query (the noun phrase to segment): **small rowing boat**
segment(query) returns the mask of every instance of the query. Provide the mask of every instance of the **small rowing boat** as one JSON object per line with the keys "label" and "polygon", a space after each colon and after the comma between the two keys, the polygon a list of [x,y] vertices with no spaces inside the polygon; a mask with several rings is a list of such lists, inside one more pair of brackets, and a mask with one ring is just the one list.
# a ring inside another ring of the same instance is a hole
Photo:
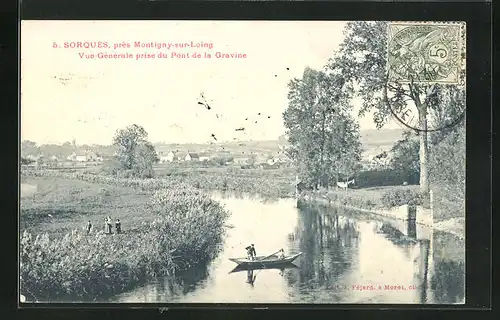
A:
{"label": "small rowing boat", "polygon": [[299,268],[299,267],[292,263],[283,263],[285,264],[267,266],[260,264],[261,265],[246,266],[238,265],[232,270],[228,273],[235,273],[245,271],[264,270],[275,270],[294,269]]}
{"label": "small rowing boat", "polygon": [[288,264],[292,262],[302,254],[302,252],[298,252],[300,253],[289,256],[286,256],[283,258],[278,257],[277,255],[265,256],[259,256],[255,257],[255,260],[250,260],[246,257],[242,258],[230,258],[229,260],[236,263],[239,266],[264,266],[264,267]]}

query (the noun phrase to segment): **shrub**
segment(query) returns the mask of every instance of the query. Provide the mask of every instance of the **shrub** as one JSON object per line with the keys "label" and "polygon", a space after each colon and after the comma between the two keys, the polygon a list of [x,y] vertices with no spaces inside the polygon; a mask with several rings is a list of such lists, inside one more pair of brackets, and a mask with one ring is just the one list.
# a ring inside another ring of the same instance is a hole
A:
{"label": "shrub", "polygon": [[466,140],[465,123],[462,123],[449,132],[438,144],[432,147],[429,158],[429,179],[434,195],[434,201],[435,215],[437,219],[457,217],[463,217],[465,213],[465,194],[466,172]]}
{"label": "shrub", "polygon": [[207,195],[198,190],[185,186],[183,186],[177,189],[157,191],[152,198],[152,210],[158,214],[158,218],[155,222],[154,229],[156,236],[162,248],[175,248],[177,253],[182,255],[192,257],[191,263],[195,263],[212,258],[214,254],[217,250],[224,232],[224,223],[228,215],[224,207]]}
{"label": "shrub", "polygon": [[419,173],[417,172],[408,173],[400,170],[387,169],[385,170],[377,170],[363,171],[359,173],[355,180],[357,187],[363,188],[381,186],[389,186],[402,185],[405,181],[409,184],[419,184]]}
{"label": "shrub", "polygon": [[100,174],[115,176],[121,169],[121,165],[119,161],[114,159],[112,160],[106,160],[101,167],[99,171]]}
{"label": "shrub", "polygon": [[382,203],[384,206],[389,208],[404,205],[422,205],[424,198],[421,193],[411,189],[397,189],[393,190],[390,190],[384,193],[381,198]]}
{"label": "shrub", "polygon": [[[91,296],[95,299],[124,290],[146,276],[146,270],[142,270],[138,260],[150,254],[152,247],[151,243],[140,238],[130,240],[126,240],[122,237],[108,237],[101,234],[90,236],[83,235],[74,231],[61,238],[50,239],[47,234],[34,236],[26,232],[22,234],[20,245],[20,284],[21,292],[31,299],[49,300],[56,296],[79,297]],[[138,249],[138,255],[131,254]]]}
{"label": "shrub", "polygon": [[29,158],[21,157],[21,161],[20,161],[22,165],[27,165],[35,162],[34,160]]}

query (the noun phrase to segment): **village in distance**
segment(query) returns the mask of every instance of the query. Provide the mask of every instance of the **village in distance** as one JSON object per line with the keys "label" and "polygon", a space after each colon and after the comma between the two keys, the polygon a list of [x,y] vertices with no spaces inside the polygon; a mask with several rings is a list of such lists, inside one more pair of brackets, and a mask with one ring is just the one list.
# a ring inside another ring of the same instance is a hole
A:
{"label": "village in distance", "polygon": [[[204,167],[237,167],[243,169],[260,169],[269,170],[290,167],[291,163],[285,151],[287,142],[283,136],[276,140],[258,141],[212,142],[208,144],[179,144],[155,143],[154,147],[158,157],[156,165],[157,170],[169,164],[196,163]],[[112,145],[80,145],[75,141],[58,144],[38,144],[32,141],[26,140],[21,142],[21,165],[27,167],[43,167],[55,169],[70,169],[98,167],[111,160],[116,154],[116,148]],[[361,137],[364,147],[361,164],[366,169],[370,169],[378,164],[376,156],[384,152],[389,152],[394,142],[400,139],[403,129],[386,129],[376,130],[362,130]]]}

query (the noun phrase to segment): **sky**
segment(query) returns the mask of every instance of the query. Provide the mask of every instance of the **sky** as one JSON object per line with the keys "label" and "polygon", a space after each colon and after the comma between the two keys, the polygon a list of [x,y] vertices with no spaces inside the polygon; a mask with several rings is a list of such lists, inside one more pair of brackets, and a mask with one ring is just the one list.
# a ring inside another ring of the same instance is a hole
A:
{"label": "sky", "polygon": [[[144,126],[151,142],[182,143],[207,143],[214,140],[212,133],[218,141],[251,140],[274,140],[284,133],[282,114],[287,106],[288,82],[295,77],[300,78],[306,66],[321,70],[343,39],[342,33],[345,22],[297,21],[86,21],[23,21],[21,29],[21,139],[43,143],[61,143],[75,139],[77,144],[110,144],[116,130],[132,124]],[[135,41],[146,43],[191,43],[209,45],[213,47],[189,48],[133,48]],[[89,44],[100,42],[108,42],[111,48],[64,48],[64,43],[79,42]],[[171,58],[173,52],[179,54],[210,53],[213,58]],[[98,53],[113,54],[130,54],[132,59],[111,59],[99,58]],[[372,117],[359,118],[361,130],[375,128]],[[246,54],[246,58],[215,58],[216,52]],[[158,55],[160,51],[169,58],[142,58],[135,55],[150,54]],[[199,103],[201,92],[210,106],[210,110]],[[114,48],[115,44],[130,43],[131,48]],[[243,126],[245,131],[234,131]],[[84,58],[92,53],[94,58]],[[388,128],[398,126],[393,123]]]}

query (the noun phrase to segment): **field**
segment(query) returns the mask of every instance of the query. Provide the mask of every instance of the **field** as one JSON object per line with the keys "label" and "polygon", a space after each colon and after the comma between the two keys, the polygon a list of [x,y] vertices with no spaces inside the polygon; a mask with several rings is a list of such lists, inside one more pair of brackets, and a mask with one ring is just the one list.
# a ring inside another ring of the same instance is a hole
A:
{"label": "field", "polygon": [[[143,223],[154,220],[155,216],[147,210],[148,202],[150,197],[149,193],[128,187],[121,187],[75,180],[33,178],[25,178],[22,184],[22,189],[30,192],[21,198],[21,212],[20,227],[21,233],[25,230],[34,234],[42,234],[47,232],[52,236],[60,237],[75,229],[85,230],[89,219],[96,230],[104,230],[104,220],[107,216],[111,216],[113,220],[120,219],[123,230],[127,233],[136,232]],[[32,191],[36,188],[36,192]]]}

